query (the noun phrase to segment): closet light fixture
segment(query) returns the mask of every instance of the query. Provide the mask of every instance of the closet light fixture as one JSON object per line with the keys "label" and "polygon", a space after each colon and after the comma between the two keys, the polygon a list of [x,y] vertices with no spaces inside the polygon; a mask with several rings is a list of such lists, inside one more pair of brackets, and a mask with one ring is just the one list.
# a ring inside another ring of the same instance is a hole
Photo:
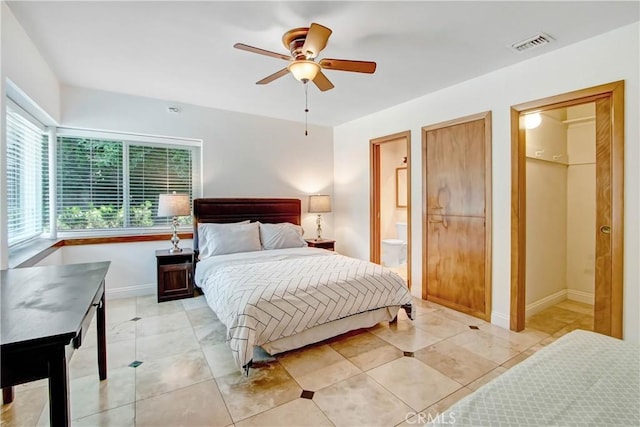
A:
{"label": "closet light fixture", "polygon": [[538,127],[541,123],[542,119],[540,113],[533,113],[525,115],[524,120],[525,118],[525,128],[528,129],[533,129]]}

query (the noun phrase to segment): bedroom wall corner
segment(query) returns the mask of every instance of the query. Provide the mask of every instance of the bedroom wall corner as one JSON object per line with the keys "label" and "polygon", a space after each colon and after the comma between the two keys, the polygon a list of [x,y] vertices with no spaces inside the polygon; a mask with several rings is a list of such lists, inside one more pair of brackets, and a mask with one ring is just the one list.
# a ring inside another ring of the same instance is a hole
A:
{"label": "bedroom wall corner", "polygon": [[[40,119],[46,118],[49,125],[59,119],[60,109],[60,87],[57,77],[18,21],[7,3],[3,1],[0,4],[0,151],[0,176],[5,178],[7,173],[6,156],[6,96],[10,91],[15,101],[20,102],[21,106]],[[6,269],[9,265],[8,231],[8,221],[6,203],[0,203],[0,269]],[[0,200],[7,200],[6,179],[0,179]]]}
{"label": "bedroom wall corner", "polygon": [[29,106],[20,105],[28,110],[32,107],[42,111],[28,111],[37,117],[40,112],[51,117],[55,122],[60,120],[60,107],[61,93],[59,80],[48,63],[39,51],[36,45],[31,39],[16,18],[11,9],[6,2],[1,2],[2,14],[1,29],[2,81],[11,81],[33,105]]}
{"label": "bedroom wall corner", "polygon": [[[309,125],[309,136],[304,136],[304,124],[288,121],[150,98],[69,86],[62,86],[62,126],[202,140],[202,197],[296,197],[302,200],[302,224],[307,238],[315,236],[315,214],[308,213],[308,195],[321,193],[333,196],[333,133],[330,127]],[[144,291],[150,283],[155,293],[155,265],[154,250],[165,246],[157,241],[154,245],[124,244],[116,249],[113,243],[102,248],[86,247],[86,251],[71,247],[65,248],[65,262],[78,262],[82,259],[100,260],[115,259],[109,271],[107,290],[123,296],[130,292]],[[328,238],[334,237],[333,213],[322,214],[323,235]],[[178,114],[168,113],[168,106],[176,106],[181,110]],[[185,248],[192,244],[184,242]]]}
{"label": "bedroom wall corner", "polygon": [[[309,125],[309,136],[304,136],[304,125],[300,123],[150,98],[68,86],[62,86],[62,126],[136,133],[141,134],[202,140],[203,197],[298,197],[302,199],[303,225],[309,237],[315,229],[315,217],[307,213],[308,204],[307,195],[320,193],[333,195],[333,135],[331,127]],[[333,229],[333,219],[331,214],[323,214],[323,226],[328,237]],[[167,111],[168,106],[176,106],[181,110],[178,114],[172,114]]]}
{"label": "bedroom wall corner", "polygon": [[[337,239],[348,242],[344,253],[358,258],[369,259],[369,139],[409,129],[412,134],[412,204],[419,208],[422,199],[421,172],[421,127],[485,111],[492,111],[492,182],[493,214],[492,245],[492,323],[507,327],[510,310],[510,254],[511,164],[510,107],[517,104],[620,80],[625,80],[625,158],[624,327],[624,339],[640,340],[640,263],[640,231],[637,219],[640,215],[640,169],[635,166],[640,163],[639,99],[640,95],[640,49],[639,45],[640,23],[636,22],[593,38],[561,48],[513,65],[423,96],[402,104],[336,127],[334,133],[335,199],[339,210],[335,215]],[[418,208],[412,210],[412,294],[419,295],[422,282],[422,211]]]}

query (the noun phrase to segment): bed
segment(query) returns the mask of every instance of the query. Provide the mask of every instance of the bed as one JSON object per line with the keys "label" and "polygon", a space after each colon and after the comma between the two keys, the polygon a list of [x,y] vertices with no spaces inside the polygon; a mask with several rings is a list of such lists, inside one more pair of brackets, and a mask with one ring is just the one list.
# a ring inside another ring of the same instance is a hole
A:
{"label": "bed", "polygon": [[640,426],[640,348],[638,343],[620,340],[589,331],[575,330],[565,335],[458,402],[444,412],[432,418],[432,425],[481,426],[578,426]]}
{"label": "bed", "polygon": [[301,234],[301,199],[234,198],[194,199],[194,246],[196,257],[195,283],[203,292],[208,304],[227,328],[227,338],[237,365],[248,374],[256,345],[273,355],[327,339],[355,329],[367,328],[384,321],[395,321],[399,308],[404,308],[409,317],[413,318],[411,299],[406,283],[399,275],[377,264],[340,255],[332,251],[308,247]]}

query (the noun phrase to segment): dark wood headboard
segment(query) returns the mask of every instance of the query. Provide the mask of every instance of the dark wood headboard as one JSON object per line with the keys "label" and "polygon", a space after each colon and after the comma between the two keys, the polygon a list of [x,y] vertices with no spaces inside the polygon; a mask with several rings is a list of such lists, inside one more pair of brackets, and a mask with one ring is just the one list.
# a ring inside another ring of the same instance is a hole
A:
{"label": "dark wood headboard", "polygon": [[301,200],[285,198],[200,198],[193,201],[194,228],[193,237],[194,250],[198,253],[198,223],[229,223],[247,220],[268,223],[290,222],[297,225],[301,225]]}

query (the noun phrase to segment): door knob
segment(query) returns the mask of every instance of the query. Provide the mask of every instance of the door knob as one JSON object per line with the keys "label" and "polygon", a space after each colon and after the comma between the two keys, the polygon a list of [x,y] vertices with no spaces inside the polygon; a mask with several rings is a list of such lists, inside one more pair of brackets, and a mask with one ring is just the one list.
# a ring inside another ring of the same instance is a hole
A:
{"label": "door knob", "polygon": [[610,234],[611,230],[611,227],[607,225],[604,225],[600,227],[600,232],[604,234]]}

